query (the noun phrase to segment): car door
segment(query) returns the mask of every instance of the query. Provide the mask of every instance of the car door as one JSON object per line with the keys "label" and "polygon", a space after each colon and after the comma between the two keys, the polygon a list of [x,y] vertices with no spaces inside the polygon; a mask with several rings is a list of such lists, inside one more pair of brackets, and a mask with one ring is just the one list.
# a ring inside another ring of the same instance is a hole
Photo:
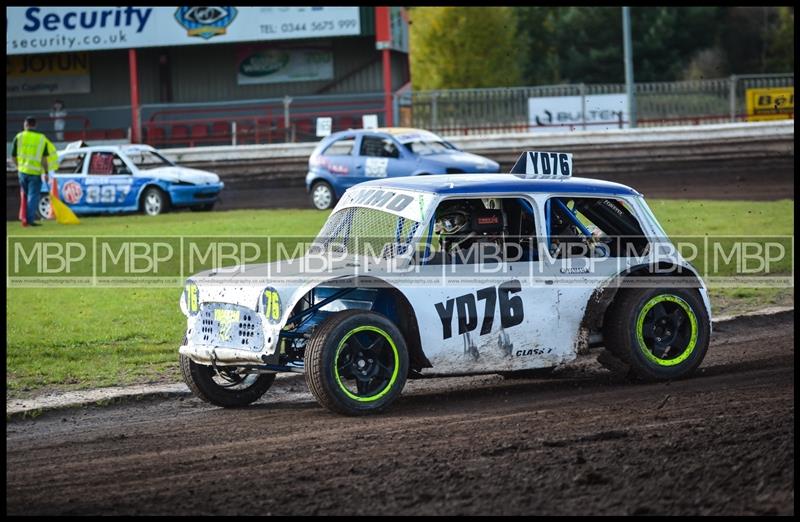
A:
{"label": "car door", "polygon": [[[86,159],[88,155],[86,152],[67,152],[60,155],[57,170],[51,176],[56,182],[58,187],[59,199],[70,207],[75,212],[79,213],[86,207],[85,198],[85,183],[87,162]],[[52,187],[46,187],[46,191],[49,193]]]}
{"label": "car door", "polygon": [[340,196],[346,189],[360,181],[360,171],[356,168],[359,163],[356,157],[356,152],[357,140],[355,135],[348,134],[337,139],[328,145],[321,153],[317,161],[317,166],[324,168],[323,172],[327,172],[338,196]]}
{"label": "car door", "polygon": [[359,144],[358,163],[356,167],[356,174],[359,178],[359,182],[379,178],[403,176],[410,175],[411,171],[403,161],[403,156],[398,143],[392,138],[375,134],[363,134]]}
{"label": "car door", "polygon": [[[570,323],[561,319],[559,312],[560,289],[537,278],[539,262],[529,256],[503,255],[492,259],[482,256],[463,259],[453,263],[433,255],[431,263],[420,266],[415,274],[423,281],[432,282],[425,285],[410,285],[405,291],[414,305],[424,352],[433,366],[432,373],[464,373],[484,371],[507,371],[552,366],[574,357],[573,341],[569,334]],[[513,201],[519,211],[524,208],[529,218],[530,227],[524,239],[531,240],[543,233],[533,200],[515,197],[484,199],[484,212],[475,219],[503,223],[502,214],[496,212]],[[437,222],[447,218],[438,213],[443,204],[452,204],[455,200],[451,198],[441,201],[436,216]],[[468,198],[479,205],[482,199]],[[493,252],[489,249],[483,252],[491,256]]]}
{"label": "car door", "polygon": [[136,192],[134,188],[134,179],[132,167],[117,152],[105,151],[95,151],[90,155],[85,183],[86,187],[85,203],[92,211],[107,212],[115,212],[135,209]]}

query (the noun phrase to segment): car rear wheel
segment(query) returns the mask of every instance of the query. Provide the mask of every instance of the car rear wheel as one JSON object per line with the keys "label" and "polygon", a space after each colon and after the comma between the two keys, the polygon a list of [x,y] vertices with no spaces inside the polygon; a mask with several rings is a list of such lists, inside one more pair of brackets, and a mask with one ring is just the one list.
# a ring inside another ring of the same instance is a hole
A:
{"label": "car rear wheel", "polygon": [[327,210],[331,208],[336,204],[335,195],[332,187],[328,182],[322,181],[317,181],[311,186],[310,196],[312,204],[317,210]]}
{"label": "car rear wheel", "polygon": [[40,197],[37,210],[38,214],[41,219],[49,219],[53,218],[52,208],[50,201],[50,194],[44,194]]}
{"label": "car rear wheel", "polygon": [[399,396],[406,381],[409,363],[406,343],[399,329],[387,318],[380,314],[355,310],[348,310],[331,315],[315,331],[307,345],[305,355],[306,380],[310,390],[320,404],[331,411],[348,415],[361,415],[380,412],[389,407]]}
{"label": "car rear wheel", "polygon": [[142,196],[141,202],[141,206],[144,213],[151,216],[155,216],[167,212],[169,209],[169,201],[167,196],[161,189],[154,187],[150,187],[145,190]]}
{"label": "car rear wheel", "polygon": [[701,297],[696,289],[684,288],[664,289],[621,289],[607,313],[603,333],[607,350],[628,367],[628,376],[647,381],[675,379],[687,376],[700,365],[707,351],[710,337],[710,319]]}
{"label": "car rear wheel", "polygon": [[239,373],[236,368],[226,367],[213,368],[213,367],[196,363],[184,355],[180,355],[180,363],[181,371],[184,381],[195,396],[206,402],[222,407],[242,407],[258,400],[270,387],[274,381],[276,374],[272,373],[253,374]]}

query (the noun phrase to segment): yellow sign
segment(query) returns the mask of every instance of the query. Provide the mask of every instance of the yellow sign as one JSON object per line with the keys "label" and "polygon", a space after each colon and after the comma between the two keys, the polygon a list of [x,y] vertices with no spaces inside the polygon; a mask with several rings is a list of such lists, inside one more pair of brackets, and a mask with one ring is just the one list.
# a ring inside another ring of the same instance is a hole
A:
{"label": "yellow sign", "polygon": [[765,88],[746,89],[746,96],[747,121],[764,121],[782,119],[794,119],[794,88],[793,87]]}
{"label": "yellow sign", "polygon": [[214,319],[219,323],[219,338],[223,341],[228,341],[231,339],[233,327],[238,324],[240,317],[240,312],[237,310],[215,309]]}
{"label": "yellow sign", "polygon": [[71,93],[89,93],[91,89],[89,61],[88,52],[75,53],[37,54],[7,56],[7,97],[14,97],[40,95],[53,95]]}
{"label": "yellow sign", "polygon": [[89,74],[89,60],[88,53],[77,53],[37,54],[11,56],[7,57],[7,76],[16,77],[20,76],[29,77],[35,77],[40,76],[45,77],[69,75],[75,75],[80,76]]}

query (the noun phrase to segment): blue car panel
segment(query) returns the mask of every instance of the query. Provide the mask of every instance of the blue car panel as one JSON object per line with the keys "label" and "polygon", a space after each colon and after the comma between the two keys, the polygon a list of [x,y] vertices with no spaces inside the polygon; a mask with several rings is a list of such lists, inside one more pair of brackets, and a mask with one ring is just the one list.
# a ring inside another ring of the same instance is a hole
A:
{"label": "blue car panel", "polygon": [[[489,159],[461,151],[445,140],[428,131],[402,128],[354,130],[335,133],[322,140],[313,152],[309,160],[309,170],[305,180],[308,192],[319,181],[328,182],[334,192],[331,205],[349,188],[359,183],[381,178],[462,173],[499,173],[499,164]],[[351,139],[353,146],[348,147]]]}
{"label": "blue car panel", "polygon": [[[77,214],[106,214],[139,211],[144,191],[150,187],[156,187],[168,195],[170,207],[201,207],[215,203],[224,185],[217,175],[180,167],[169,162],[160,168],[140,170],[125,153],[157,153],[150,147],[144,146],[126,147],[93,147],[62,151],[59,158],[60,164],[59,171],[49,176],[57,181],[60,200],[65,203]],[[50,193],[50,186],[43,184],[42,195]]]}

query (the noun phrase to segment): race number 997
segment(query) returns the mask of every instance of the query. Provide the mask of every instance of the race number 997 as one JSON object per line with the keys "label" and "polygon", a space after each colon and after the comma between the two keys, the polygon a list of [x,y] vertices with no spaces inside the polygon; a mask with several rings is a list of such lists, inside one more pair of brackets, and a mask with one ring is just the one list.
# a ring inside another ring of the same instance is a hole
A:
{"label": "race number 997", "polygon": [[[130,190],[130,185],[92,185],[87,187],[85,201],[88,204],[112,204],[118,201],[118,202],[122,203]],[[119,191],[119,199],[117,194]]]}

